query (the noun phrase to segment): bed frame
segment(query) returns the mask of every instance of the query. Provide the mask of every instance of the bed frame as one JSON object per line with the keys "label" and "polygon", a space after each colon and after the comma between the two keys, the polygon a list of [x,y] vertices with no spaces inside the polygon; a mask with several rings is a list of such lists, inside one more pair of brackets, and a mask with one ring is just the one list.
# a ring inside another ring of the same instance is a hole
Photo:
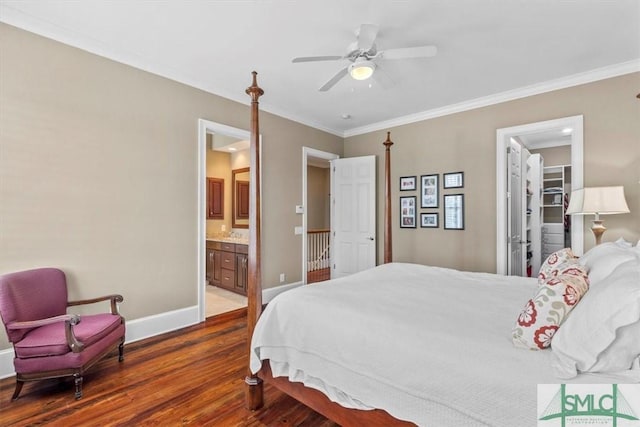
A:
{"label": "bed frame", "polygon": [[[324,416],[343,426],[401,426],[414,424],[395,419],[385,411],[377,409],[369,411],[345,408],[331,401],[319,391],[306,387],[301,383],[291,382],[285,377],[273,377],[269,363],[264,360],[261,370],[258,374],[253,374],[247,367],[246,386],[246,405],[251,410],[256,410],[263,406],[263,381],[267,382]],[[249,346],[258,319],[262,311],[261,258],[260,178],[259,119],[259,97],[265,93],[257,84],[257,74],[254,70],[252,85],[245,91],[251,98],[250,177],[250,183],[249,242],[247,295],[248,299],[247,319],[248,339]],[[385,185],[384,244],[384,264],[392,261],[391,193],[390,166],[390,147],[394,144],[390,139],[390,132],[387,132],[387,138],[384,142],[385,150],[385,169],[384,173]]]}

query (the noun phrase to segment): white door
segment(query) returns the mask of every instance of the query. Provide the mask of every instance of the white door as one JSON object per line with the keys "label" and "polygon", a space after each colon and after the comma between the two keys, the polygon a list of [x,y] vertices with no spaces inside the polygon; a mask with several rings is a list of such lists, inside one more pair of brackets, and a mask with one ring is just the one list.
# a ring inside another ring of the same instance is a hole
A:
{"label": "white door", "polygon": [[524,225],[526,222],[526,213],[523,208],[525,201],[526,194],[523,190],[523,155],[522,148],[518,142],[512,140],[508,149],[507,158],[507,195],[508,199],[507,204],[507,246],[507,274],[522,276],[526,274],[526,232]]}
{"label": "white door", "polygon": [[376,208],[375,195],[376,181],[375,156],[360,157],[331,160],[331,178],[332,198],[331,221],[331,279],[336,278],[374,267],[376,263]]}

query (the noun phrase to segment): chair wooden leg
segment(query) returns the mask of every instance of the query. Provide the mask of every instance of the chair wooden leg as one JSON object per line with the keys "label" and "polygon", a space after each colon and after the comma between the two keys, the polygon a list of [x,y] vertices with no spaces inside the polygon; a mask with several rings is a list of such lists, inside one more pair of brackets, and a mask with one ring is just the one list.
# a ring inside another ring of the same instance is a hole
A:
{"label": "chair wooden leg", "polygon": [[124,359],[124,342],[121,342],[118,348],[119,354],[119,362],[122,362]]}
{"label": "chair wooden leg", "polygon": [[82,375],[78,374],[74,374],[75,390],[75,399],[77,400],[81,398],[82,398],[82,385],[83,379]]}
{"label": "chair wooden leg", "polygon": [[11,400],[13,400],[12,401],[17,399],[21,391],[24,384],[24,382],[22,381],[16,380],[16,385],[14,393]]}

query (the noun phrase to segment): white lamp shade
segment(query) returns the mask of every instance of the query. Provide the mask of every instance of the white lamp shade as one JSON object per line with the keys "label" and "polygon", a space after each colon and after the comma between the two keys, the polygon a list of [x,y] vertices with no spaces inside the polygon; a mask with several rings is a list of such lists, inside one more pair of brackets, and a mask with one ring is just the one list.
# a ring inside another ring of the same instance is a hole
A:
{"label": "white lamp shade", "polygon": [[624,190],[623,186],[611,186],[609,187],[592,187],[580,189],[572,191],[569,205],[566,214],[570,215],[575,214],[585,215],[592,214],[598,215],[609,214],[621,214],[630,212],[624,196]]}

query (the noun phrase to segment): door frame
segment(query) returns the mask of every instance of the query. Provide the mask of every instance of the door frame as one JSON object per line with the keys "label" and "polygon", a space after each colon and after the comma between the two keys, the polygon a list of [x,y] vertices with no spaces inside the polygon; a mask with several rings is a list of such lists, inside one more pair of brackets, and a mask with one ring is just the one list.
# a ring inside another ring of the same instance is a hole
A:
{"label": "door frame", "polygon": [[[197,289],[198,317],[200,321],[204,321],[206,317],[206,300],[205,296],[206,278],[206,194],[206,189],[207,167],[206,162],[207,148],[207,132],[217,133],[222,134],[240,139],[250,139],[250,131],[233,127],[219,123],[204,119],[198,119],[198,148],[197,169],[198,173],[197,188]],[[259,148],[261,151],[261,135],[258,135]]]}
{"label": "door frame", "polygon": [[[583,188],[584,165],[583,116],[579,115],[505,128],[497,129],[496,136],[496,274],[507,274],[507,250],[506,185],[506,164],[507,158],[506,151],[510,138],[517,136],[569,127],[573,128],[571,143],[571,180],[572,190]],[[571,245],[573,252],[577,255],[582,255],[584,246],[583,227],[583,216],[578,215],[572,217]]]}
{"label": "door frame", "polygon": [[302,278],[301,282],[306,285],[307,283],[307,256],[308,252],[307,241],[307,201],[308,187],[307,168],[309,164],[309,159],[314,158],[329,161],[340,158],[338,154],[323,151],[304,146],[302,148],[302,228]]}

